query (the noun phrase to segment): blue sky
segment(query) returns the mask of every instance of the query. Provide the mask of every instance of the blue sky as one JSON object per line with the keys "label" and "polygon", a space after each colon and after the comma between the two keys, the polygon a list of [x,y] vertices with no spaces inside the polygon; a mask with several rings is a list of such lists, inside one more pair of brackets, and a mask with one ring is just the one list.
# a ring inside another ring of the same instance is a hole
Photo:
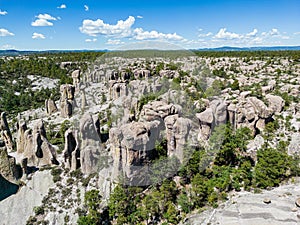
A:
{"label": "blue sky", "polygon": [[183,1],[167,0],[130,0],[115,1],[89,0],[82,1],[78,0],[34,0],[30,1],[12,0],[0,0],[0,49],[38,50],[59,49],[116,49],[129,43],[152,40],[165,41],[186,48],[199,48],[229,46],[245,47],[252,46],[277,46],[281,45],[300,46],[300,0],[228,0],[224,1],[218,0],[187,0]]}

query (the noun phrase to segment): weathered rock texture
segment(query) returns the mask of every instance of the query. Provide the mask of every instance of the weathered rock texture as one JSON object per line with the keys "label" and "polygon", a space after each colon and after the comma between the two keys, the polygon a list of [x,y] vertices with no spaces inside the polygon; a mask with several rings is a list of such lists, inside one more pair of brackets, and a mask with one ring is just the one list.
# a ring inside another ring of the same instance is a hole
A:
{"label": "weathered rock texture", "polygon": [[79,69],[77,70],[76,70],[72,72],[73,84],[75,87],[78,87],[80,82],[80,75],[81,71]]}
{"label": "weathered rock texture", "polygon": [[0,148],[0,174],[7,180],[11,182],[16,182],[16,181],[20,176],[20,172],[17,167],[16,164],[15,158],[8,155],[6,147],[3,144]]}
{"label": "weathered rock texture", "polygon": [[50,99],[46,99],[48,100],[45,100],[45,104],[46,112],[49,116],[50,115],[58,111],[57,107],[54,101],[55,100]]}
{"label": "weathered rock texture", "polygon": [[101,160],[101,153],[102,149],[101,142],[100,138],[97,132],[97,127],[96,129],[95,123],[91,115],[87,114],[81,118],[80,123],[80,136],[81,140],[80,147],[80,161],[81,169],[83,173],[88,174],[98,171],[100,166]]}
{"label": "weathered rock texture", "polygon": [[61,117],[66,118],[71,116],[72,115],[75,104],[74,100],[75,90],[75,86],[67,84],[63,85],[62,84],[60,88],[61,96],[60,103]]}
{"label": "weathered rock texture", "polygon": [[18,127],[17,144],[17,152],[21,157],[22,159],[27,158],[28,160],[28,164],[30,165],[39,167],[42,166],[54,164],[58,164],[56,157],[56,150],[54,146],[47,141],[46,133],[43,121],[39,120],[35,125],[33,130],[27,128],[26,123],[20,122]]}
{"label": "weathered rock texture", "polygon": [[[246,192],[238,193],[225,203],[216,209],[205,211],[200,214],[195,214],[189,217],[184,224],[197,225],[209,225],[207,224],[216,225],[253,225],[258,224],[295,225],[300,223],[299,212],[296,206],[295,201],[298,199],[300,188],[299,184],[295,184],[291,185],[286,185],[276,188],[271,191],[263,191],[263,193],[257,194]],[[264,199],[268,199],[269,204],[264,203]]]}
{"label": "weathered rock texture", "polygon": [[34,214],[33,212],[33,208],[42,204],[42,200],[44,196],[46,196],[50,188],[54,186],[53,179],[51,175],[49,169],[44,171],[35,173],[32,178],[32,179],[27,182],[26,185],[21,188],[16,195],[13,195],[7,198],[0,202],[0,212],[1,224],[6,225],[25,225],[27,220],[29,216]]}
{"label": "weathered rock texture", "polygon": [[75,170],[79,168],[80,166],[80,153],[78,137],[78,133],[79,132],[68,129],[65,133],[65,144],[64,155],[64,159],[66,163],[66,168],[70,168],[71,170]]}
{"label": "weathered rock texture", "polygon": [[154,158],[155,143],[158,138],[160,131],[160,121],[153,121],[151,122],[134,122],[124,125],[119,128],[112,128],[110,131],[110,140],[112,148],[112,152],[114,161],[114,168],[120,171],[124,175],[130,179],[134,178],[134,176],[138,176],[143,166],[146,166],[149,161]]}
{"label": "weathered rock texture", "polygon": [[0,124],[0,136],[2,140],[4,140],[6,146],[9,151],[12,151],[14,147],[13,138],[12,140],[12,135],[9,128],[6,117],[6,113],[4,112],[1,113]]}

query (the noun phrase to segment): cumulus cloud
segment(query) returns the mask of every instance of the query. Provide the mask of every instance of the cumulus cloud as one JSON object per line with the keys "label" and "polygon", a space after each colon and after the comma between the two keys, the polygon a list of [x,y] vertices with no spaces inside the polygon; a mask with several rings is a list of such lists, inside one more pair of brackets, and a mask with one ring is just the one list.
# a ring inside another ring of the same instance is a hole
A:
{"label": "cumulus cloud", "polygon": [[85,5],[84,6],[85,11],[89,11],[89,6]]}
{"label": "cumulus cloud", "polygon": [[68,7],[64,4],[61,5],[56,8],[63,9],[67,8]]}
{"label": "cumulus cloud", "polygon": [[257,35],[258,31],[257,29],[253,29],[253,31],[248,33],[247,35],[246,33],[246,36],[251,37],[255,37]]}
{"label": "cumulus cloud", "polygon": [[218,39],[239,39],[243,36],[241,35],[236,33],[232,33],[225,30],[228,30],[225,28],[221,28],[219,31],[214,37]]}
{"label": "cumulus cloud", "polygon": [[0,29],[0,35],[1,37],[8,36],[14,36],[14,34],[13,33],[8,31],[7,29],[1,28]]}
{"label": "cumulus cloud", "polygon": [[96,42],[98,40],[95,38],[93,39],[86,39],[85,42]]}
{"label": "cumulus cloud", "polygon": [[108,42],[107,40],[106,44],[111,45],[118,45],[123,44],[125,43],[120,41],[122,40],[116,39],[108,39]]}
{"label": "cumulus cloud", "polygon": [[[199,34],[198,37],[208,37],[213,35],[213,33],[211,32],[209,32],[205,34]],[[200,32],[202,29],[199,29]]]}
{"label": "cumulus cloud", "polygon": [[2,11],[0,8],[0,15],[7,15],[9,13],[6,11]]}
{"label": "cumulus cloud", "polygon": [[270,31],[266,32],[262,32],[262,36],[279,36],[280,34],[279,30],[275,28],[271,29]]}
{"label": "cumulus cloud", "polygon": [[133,16],[129,16],[124,22],[124,20],[120,20],[114,25],[108,24],[103,22],[103,20],[99,19],[94,21],[92,20],[84,20],[82,26],[79,28],[81,32],[90,36],[105,35],[119,35],[124,37],[129,36],[130,32],[131,32],[131,28],[135,21],[135,19]]}
{"label": "cumulus cloud", "polygon": [[272,36],[275,36],[280,34],[278,30],[279,29],[274,28],[268,33]]}
{"label": "cumulus cloud", "polygon": [[49,21],[53,21],[57,20],[56,18],[48,14],[38,14],[40,15],[36,16],[37,19],[33,22],[30,24],[33,26],[53,26],[53,23]]}
{"label": "cumulus cloud", "polygon": [[146,31],[141,28],[132,28],[135,22],[135,18],[133,16],[129,16],[126,20],[120,20],[115,24],[109,24],[100,19],[94,20],[96,21],[87,19],[82,21],[82,26],[79,28],[81,32],[90,36],[94,36],[95,37],[99,35],[103,35],[114,38],[108,40],[107,44],[121,44],[115,39],[129,38],[137,40],[145,40],[154,39],[165,40],[182,41],[185,39],[176,33],[162,33],[155,30],[150,31]]}
{"label": "cumulus cloud", "polygon": [[171,34],[172,33],[166,33],[168,34],[158,32],[154,30],[152,31],[145,31],[141,28],[136,28],[134,31],[134,38],[137,40],[155,39],[159,39],[176,40],[181,40],[184,38],[175,33]]}
{"label": "cumulus cloud", "polygon": [[45,39],[45,36],[42,34],[34,32],[32,36],[32,39]]}

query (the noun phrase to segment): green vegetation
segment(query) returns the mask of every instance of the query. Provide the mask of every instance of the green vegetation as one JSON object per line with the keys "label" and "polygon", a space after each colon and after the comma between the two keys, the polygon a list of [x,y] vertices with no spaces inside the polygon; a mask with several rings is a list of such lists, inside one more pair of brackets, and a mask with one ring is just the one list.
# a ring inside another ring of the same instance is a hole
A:
{"label": "green vegetation", "polygon": [[[243,190],[257,190],[257,188],[264,188],[278,186],[281,181],[295,175],[299,172],[296,159],[287,155],[286,148],[287,144],[282,142],[275,150],[265,145],[257,154],[258,161],[256,165],[251,157],[247,154],[246,149],[247,143],[252,137],[248,128],[243,128],[233,131],[230,125],[217,127],[212,137],[213,142],[218,143],[208,150],[200,149],[193,151],[191,157],[187,160],[187,164],[182,167],[176,175],[181,177],[180,184],[177,184],[170,178],[147,187],[138,187],[118,185],[114,190],[110,197],[107,210],[108,214],[105,215],[93,212],[93,207],[97,208],[101,201],[96,191],[89,194],[91,202],[86,203],[89,213],[79,219],[80,224],[101,224],[101,221],[109,221],[115,224],[151,224],[160,222],[166,224],[176,224],[185,217],[186,214],[196,210],[200,210],[208,206],[217,207],[220,201],[227,199],[227,193],[232,190],[238,191]],[[166,142],[156,143],[156,148],[161,158],[165,157]],[[274,132],[277,128],[276,122],[272,122],[267,127],[266,132]],[[220,149],[213,149],[220,145]]]}
{"label": "green vegetation", "polygon": [[[51,97],[54,101],[59,99],[59,84],[72,83],[72,79],[69,74],[76,68],[80,67],[84,71],[87,67],[87,62],[92,62],[102,55],[103,55],[103,52],[66,52],[50,53],[44,52],[39,54],[33,54],[15,57],[8,57],[0,59],[0,97],[1,95],[0,104],[0,111],[10,112],[10,115],[14,115],[20,112],[44,106],[45,100]],[[53,89],[45,88],[33,91],[31,88],[31,82],[27,75],[34,75],[43,77],[47,77],[60,80],[57,87]],[[72,62],[73,64],[64,68],[59,67],[61,62]]]}

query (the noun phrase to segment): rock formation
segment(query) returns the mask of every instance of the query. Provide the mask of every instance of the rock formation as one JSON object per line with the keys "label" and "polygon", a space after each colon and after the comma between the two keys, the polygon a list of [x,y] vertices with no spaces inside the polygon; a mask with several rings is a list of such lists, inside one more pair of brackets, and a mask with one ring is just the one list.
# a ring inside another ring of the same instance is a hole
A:
{"label": "rock formation", "polygon": [[20,176],[20,172],[17,168],[15,158],[8,155],[7,150],[4,144],[5,143],[0,143],[0,172],[1,176],[5,178],[7,180],[14,183]]}
{"label": "rock formation", "polygon": [[22,159],[27,158],[28,160],[28,164],[34,166],[38,167],[47,165],[58,164],[56,157],[56,150],[54,146],[50,144],[46,137],[46,133],[43,121],[39,120],[35,125],[33,130],[27,128],[26,123],[19,123],[18,129],[17,140],[17,152],[21,157]]}
{"label": "rock formation", "polygon": [[210,137],[211,133],[215,126],[221,125],[226,123],[228,119],[228,111],[227,106],[223,101],[219,99],[214,99],[216,100],[211,101],[205,111],[196,114],[196,116],[199,120],[200,126],[199,139],[206,140]]}
{"label": "rock formation", "polygon": [[122,174],[130,179],[134,179],[138,178],[143,167],[146,166],[149,161],[154,158],[154,154],[155,144],[158,139],[160,131],[160,121],[153,121],[151,122],[134,122],[124,125],[119,128],[112,128],[109,133],[112,150],[113,157],[114,161],[114,168],[118,170]]}
{"label": "rock formation", "polygon": [[73,83],[73,86],[78,87],[80,82],[80,72],[82,72],[78,69],[72,72]]}
{"label": "rock formation", "polygon": [[12,140],[12,135],[9,128],[6,117],[6,113],[4,112],[1,113],[0,124],[0,136],[4,141],[6,146],[9,151],[12,151],[14,147],[13,138]]}
{"label": "rock formation", "polygon": [[93,119],[90,114],[86,114],[81,118],[80,123],[80,136],[81,140],[80,145],[80,162],[81,168],[83,173],[88,174],[95,172],[97,172],[99,168],[100,160],[102,147],[100,138],[97,132],[97,128],[95,127],[95,123]]}
{"label": "rock formation", "polygon": [[122,81],[110,81],[109,84],[109,93],[110,99],[116,99],[120,97],[127,96],[128,94],[128,92],[127,83]]}
{"label": "rock formation", "polygon": [[74,131],[70,129],[68,129],[65,133],[65,146],[63,154],[64,156],[64,160],[66,163],[66,168],[70,168],[71,170],[75,170],[79,168],[80,166],[80,153],[78,137],[77,131]]}
{"label": "rock formation", "polygon": [[74,98],[75,90],[75,86],[67,84],[63,85],[61,85],[60,90],[61,96],[60,103],[61,117],[66,118],[71,116],[73,112],[74,104],[75,106]]}
{"label": "rock formation", "polygon": [[48,100],[45,100],[45,104],[46,112],[49,116],[50,115],[58,111],[57,107],[54,100],[50,99],[46,99]]}

